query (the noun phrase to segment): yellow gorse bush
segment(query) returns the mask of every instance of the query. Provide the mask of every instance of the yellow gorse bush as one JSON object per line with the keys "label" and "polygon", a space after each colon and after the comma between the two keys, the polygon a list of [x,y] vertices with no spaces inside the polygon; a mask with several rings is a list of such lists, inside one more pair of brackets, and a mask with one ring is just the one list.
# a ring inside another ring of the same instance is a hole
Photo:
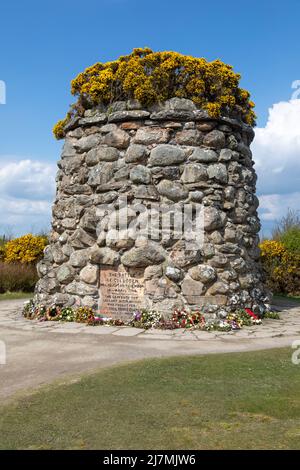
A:
{"label": "yellow gorse bush", "polygon": [[67,117],[65,119],[61,120],[59,120],[53,128],[53,133],[57,139],[61,139],[63,138],[65,134],[64,129],[65,126],[68,122],[71,115],[68,113]]}
{"label": "yellow gorse bush", "polygon": [[11,262],[32,263],[38,261],[42,257],[44,248],[48,244],[46,237],[40,236],[35,236],[31,234],[28,234],[21,237],[11,240],[7,242],[4,248],[4,262]]}
{"label": "yellow gorse bush", "polygon": [[272,258],[276,257],[280,258],[285,254],[286,250],[284,246],[280,241],[270,240],[264,240],[264,241],[260,243],[261,256],[267,258]]}
{"label": "yellow gorse bush", "polygon": [[274,240],[265,240],[260,244],[262,264],[266,273],[268,286],[275,292],[281,293],[292,294],[296,295],[300,293],[300,253],[298,253],[287,250],[282,242]]}
{"label": "yellow gorse bush", "polygon": [[247,123],[251,125],[255,123],[254,105],[250,98],[249,92],[239,87],[240,75],[232,71],[232,67],[219,60],[209,62],[202,58],[197,58],[170,51],[160,52],[154,52],[148,48],[136,48],[131,54],[121,57],[115,61],[104,63],[98,62],[81,73],[71,82],[71,93],[79,97],[78,102],[68,114],[66,118],[58,122],[53,130],[56,137],[61,139],[64,135],[64,127],[70,118],[80,110],[83,98],[88,96],[94,105],[101,103],[107,105],[119,100],[136,99],[146,106],[175,97],[191,99],[200,108],[206,109],[212,117],[217,117],[223,113],[233,112],[241,117]]}

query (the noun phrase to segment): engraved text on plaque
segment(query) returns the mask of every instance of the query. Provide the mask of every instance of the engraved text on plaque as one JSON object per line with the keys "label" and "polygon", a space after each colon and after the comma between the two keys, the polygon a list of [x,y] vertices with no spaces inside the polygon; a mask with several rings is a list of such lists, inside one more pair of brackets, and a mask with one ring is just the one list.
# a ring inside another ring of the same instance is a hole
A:
{"label": "engraved text on plaque", "polygon": [[130,315],[143,306],[144,285],[143,270],[136,270],[133,275],[127,272],[124,267],[120,266],[117,269],[110,266],[100,266],[100,314],[105,316],[123,319],[127,319]]}

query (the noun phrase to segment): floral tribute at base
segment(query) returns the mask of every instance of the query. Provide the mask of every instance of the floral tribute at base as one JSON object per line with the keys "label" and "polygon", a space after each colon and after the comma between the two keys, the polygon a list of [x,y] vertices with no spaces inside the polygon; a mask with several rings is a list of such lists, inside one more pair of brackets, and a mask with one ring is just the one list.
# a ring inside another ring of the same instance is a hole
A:
{"label": "floral tribute at base", "polygon": [[245,326],[261,325],[262,318],[275,319],[279,319],[279,313],[269,311],[260,317],[255,314],[248,308],[237,310],[231,313],[224,312],[223,318],[219,318],[212,320],[206,320],[203,314],[199,311],[191,311],[187,309],[183,309],[179,310],[175,309],[170,319],[165,319],[162,314],[154,310],[142,309],[133,313],[128,321],[101,316],[88,307],[80,307],[76,309],[69,307],[61,307],[54,305],[47,308],[43,305],[36,306],[32,300],[25,302],[23,312],[24,317],[31,320],[73,322],[84,323],[91,326],[103,325],[114,326],[128,326],[146,329],[156,328],[161,329],[195,329],[207,331],[215,330],[228,331],[237,330]]}

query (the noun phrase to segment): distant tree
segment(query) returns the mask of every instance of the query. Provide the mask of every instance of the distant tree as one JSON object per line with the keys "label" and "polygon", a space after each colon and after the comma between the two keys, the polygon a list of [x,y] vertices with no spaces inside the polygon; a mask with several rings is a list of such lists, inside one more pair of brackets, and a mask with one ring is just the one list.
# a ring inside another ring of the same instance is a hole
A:
{"label": "distant tree", "polygon": [[300,211],[298,210],[294,210],[289,208],[286,215],[282,217],[279,221],[277,221],[273,229],[272,234],[272,239],[275,240],[281,240],[281,239],[285,234],[291,230],[296,230],[296,231],[300,230]]}
{"label": "distant tree", "polygon": [[294,226],[283,233],[280,239],[280,240],[288,251],[292,252],[296,252],[300,253],[300,227],[298,227]]}

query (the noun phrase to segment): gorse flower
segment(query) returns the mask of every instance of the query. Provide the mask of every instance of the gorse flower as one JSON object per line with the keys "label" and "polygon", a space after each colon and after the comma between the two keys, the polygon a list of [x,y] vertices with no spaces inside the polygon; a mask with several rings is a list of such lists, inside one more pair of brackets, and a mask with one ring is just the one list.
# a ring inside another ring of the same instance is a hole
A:
{"label": "gorse flower", "polygon": [[285,246],[283,242],[274,240],[264,240],[260,245],[262,265],[266,274],[268,287],[274,292],[298,295],[300,292],[300,251],[291,250]]}
{"label": "gorse flower", "polygon": [[54,127],[53,131],[57,139],[64,137],[64,127],[73,116],[85,110],[83,104],[88,100],[93,105],[102,104],[109,105],[118,100],[136,99],[146,106],[175,97],[190,99],[200,108],[206,109],[212,118],[217,118],[221,113],[238,115],[245,122],[251,125],[255,124],[254,104],[250,99],[249,92],[239,87],[240,74],[233,72],[232,66],[223,63],[220,59],[209,62],[202,58],[196,58],[171,51],[155,52],[148,48],[135,48],[131,54],[121,57],[117,60],[105,63],[98,62],[81,73],[71,82],[71,93],[78,97],[78,101],[71,109],[64,120],[60,120]]}
{"label": "gorse flower", "polygon": [[31,234],[28,234],[21,237],[13,239],[7,242],[4,247],[4,262],[11,262],[32,263],[38,261],[42,257],[44,249],[48,243],[46,237],[40,236],[35,236]]}

